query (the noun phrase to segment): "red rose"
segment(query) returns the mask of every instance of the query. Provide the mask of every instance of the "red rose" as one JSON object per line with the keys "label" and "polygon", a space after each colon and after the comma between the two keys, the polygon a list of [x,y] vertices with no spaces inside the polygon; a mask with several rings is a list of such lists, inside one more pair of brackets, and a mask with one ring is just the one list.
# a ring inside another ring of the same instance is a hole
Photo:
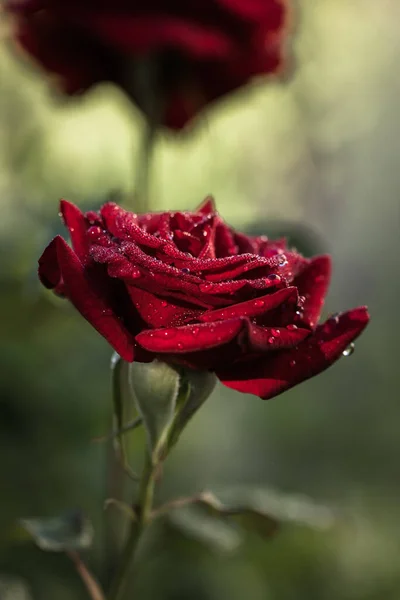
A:
{"label": "red rose", "polygon": [[153,92],[162,99],[163,110],[162,123],[173,128],[180,128],[207,103],[243,85],[255,75],[274,73],[281,68],[287,9],[285,0],[132,0],[8,0],[8,8],[16,15],[17,37],[24,48],[47,70],[59,78],[62,89],[69,94],[81,92],[101,81],[112,81],[120,85],[143,107],[147,90],[137,88],[137,67],[144,57],[151,57],[152,73],[145,74],[147,87],[150,77],[154,85]]}
{"label": "red rose", "polygon": [[212,200],[208,198],[196,212],[172,212],[135,215],[112,203],[105,204],[100,211],[83,214],[72,203],[61,201],[61,212],[71,235],[73,250],[59,235],[48,245],[39,261],[39,276],[45,286],[65,295],[126,361],[148,362],[157,357],[167,362],[215,372],[224,385],[268,399],[318,373],[333,363],[366,326],[369,318],[366,308],[361,307],[331,318],[321,325],[317,325],[330,277],[330,260],[328,256],[306,259],[295,251],[287,249],[284,240],[269,241],[264,237],[249,237],[228,227],[216,211]]}

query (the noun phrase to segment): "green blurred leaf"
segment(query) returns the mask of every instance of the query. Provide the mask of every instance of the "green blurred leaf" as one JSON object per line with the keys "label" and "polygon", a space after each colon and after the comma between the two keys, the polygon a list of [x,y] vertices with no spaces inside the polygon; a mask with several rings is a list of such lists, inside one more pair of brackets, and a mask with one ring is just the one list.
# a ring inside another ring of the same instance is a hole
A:
{"label": "green blurred leaf", "polygon": [[[229,526],[231,531],[234,523],[247,530],[266,538],[273,536],[284,523],[290,522],[314,528],[328,528],[334,523],[332,512],[326,508],[318,505],[303,497],[280,494],[274,491],[266,490],[236,489],[216,495],[211,492],[204,492],[197,496],[174,501],[158,510],[159,514],[167,514],[169,520],[180,529],[189,530],[193,536],[203,541],[201,529],[204,521],[205,536],[208,536],[208,529],[212,529],[211,522],[217,528],[213,534],[218,539],[220,526]],[[227,544],[223,537],[222,545]],[[238,540],[241,540],[236,530]]]}
{"label": "green blurred leaf", "polygon": [[138,411],[142,418],[147,434],[149,451],[154,465],[158,462],[163,452],[174,419],[180,384],[180,375],[177,370],[163,362],[156,360],[150,363],[130,363],[129,373],[131,388],[137,407]]}
{"label": "green blurred leaf", "polygon": [[93,537],[93,529],[89,520],[79,511],[70,511],[64,515],[50,518],[37,518],[21,519],[20,524],[22,527],[42,550],[55,552],[75,550],[90,547]]}
{"label": "green blurred leaf", "polygon": [[[261,525],[263,519],[266,525],[268,520],[277,527],[286,523],[292,523],[318,529],[328,529],[336,522],[332,510],[315,502],[303,495],[285,494],[272,489],[260,488],[237,487],[219,491],[215,494],[223,508],[224,514],[240,517],[242,523],[247,528],[256,530],[257,525]],[[258,531],[262,533],[263,527]]]}
{"label": "green blurred leaf", "polygon": [[240,533],[232,524],[226,521],[216,519],[198,506],[192,505],[177,509],[173,509],[168,516],[169,523],[187,537],[199,542],[205,545],[214,551],[221,552],[231,552],[238,548],[242,540]]}

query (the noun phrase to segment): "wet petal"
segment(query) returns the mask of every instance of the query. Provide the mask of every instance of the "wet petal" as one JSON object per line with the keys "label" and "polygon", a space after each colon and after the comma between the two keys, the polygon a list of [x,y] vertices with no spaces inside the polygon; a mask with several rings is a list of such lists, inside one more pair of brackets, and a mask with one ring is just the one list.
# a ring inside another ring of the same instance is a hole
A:
{"label": "wet petal", "polygon": [[336,320],[331,319],[316,329],[315,333],[293,349],[278,352],[274,355],[268,354],[250,362],[233,365],[232,369],[217,371],[217,375],[223,384],[233,389],[246,393],[254,394],[264,399],[268,399],[309,378],[324,370],[337,360],[352,341],[359,336],[370,320],[366,307],[361,307],[344,313]]}
{"label": "wet petal", "polygon": [[209,322],[242,316],[253,317],[263,315],[283,304],[290,299],[294,302],[297,297],[297,291],[295,287],[287,287],[276,292],[243,302],[238,303],[228,307],[206,312],[198,318],[203,322]]}
{"label": "wet petal", "polygon": [[212,323],[193,324],[180,327],[144,331],[136,336],[136,341],[144,348],[149,351],[156,353],[176,353],[176,354],[189,352],[202,351],[228,343],[236,337],[243,327],[242,319],[229,319],[229,320]]}
{"label": "wet petal", "polygon": [[64,222],[70,233],[72,245],[75,252],[81,261],[85,261],[88,255],[88,247],[89,247],[86,234],[87,226],[85,218],[83,214],[77,206],[70,202],[65,200],[60,200],[60,211]]}
{"label": "wet petal", "polygon": [[187,322],[194,319],[205,310],[198,307],[191,306],[186,302],[179,303],[171,298],[164,298],[128,284],[127,289],[135,307],[141,317],[146,323],[154,328],[177,326],[183,325]]}
{"label": "wet petal", "polygon": [[58,235],[45,250],[39,261],[39,277],[47,288],[56,288],[60,281],[63,280],[65,294],[78,310],[91,324],[113,347],[123,359],[129,361],[133,361],[133,338],[112,310],[108,302],[95,292],[82,263],[74,252],[63,239]]}
{"label": "wet petal", "polygon": [[304,298],[301,309],[303,314],[303,319],[309,326],[314,327],[318,322],[330,281],[331,271],[331,260],[329,256],[320,256],[311,260],[310,264],[302,271],[300,275],[295,278],[293,284],[297,286],[300,296]]}
{"label": "wet petal", "polygon": [[247,319],[245,328],[240,337],[240,344],[244,353],[262,352],[281,349],[292,348],[301,342],[310,335],[310,330],[297,327],[261,327],[252,323]]}
{"label": "wet petal", "polygon": [[205,199],[195,211],[197,213],[203,214],[206,215],[216,212],[215,202],[213,196],[209,196],[205,198]]}

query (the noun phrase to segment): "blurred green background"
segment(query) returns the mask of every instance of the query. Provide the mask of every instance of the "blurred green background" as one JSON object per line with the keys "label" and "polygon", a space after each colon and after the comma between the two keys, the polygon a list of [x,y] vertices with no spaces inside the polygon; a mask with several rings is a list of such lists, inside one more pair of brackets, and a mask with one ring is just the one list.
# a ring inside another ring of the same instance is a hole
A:
{"label": "blurred green background", "polygon": [[[297,68],[285,84],[257,82],[210,108],[182,135],[158,134],[151,176],[152,209],[193,208],[211,191],[224,218],[242,229],[273,234],[287,230],[306,252],[330,251],[334,260],[334,274],[325,314],[367,303],[373,319],[351,358],[342,359],[328,371],[267,403],[219,387],[187,429],[166,465],[160,496],[166,498],[231,484],[270,485],[287,492],[307,494],[346,513],[346,522],[327,533],[288,528],[270,543],[251,537],[234,555],[217,554],[172,532],[155,531],[140,570],[135,599],[186,600],[221,600],[398,600],[400,596],[400,431],[398,344],[400,145],[399,4],[398,0],[322,0],[301,3],[294,42]],[[36,274],[37,259],[48,240],[63,229],[57,215],[59,197],[65,197],[85,208],[96,208],[112,194],[121,194],[127,207],[134,207],[135,182],[143,121],[120,92],[110,86],[101,86],[73,103],[56,98],[39,72],[13,54],[6,21],[0,22],[0,270],[1,292],[0,475],[0,600],[68,600],[87,596],[66,556],[47,554],[30,545],[10,541],[8,533],[14,520],[22,516],[56,514],[76,505],[89,513],[97,529],[95,549],[84,556],[100,578],[104,576],[103,560],[102,504],[107,492],[107,447],[90,441],[108,430],[110,419],[109,347],[72,307],[40,288]],[[132,442],[133,461],[144,439],[139,433]]]}

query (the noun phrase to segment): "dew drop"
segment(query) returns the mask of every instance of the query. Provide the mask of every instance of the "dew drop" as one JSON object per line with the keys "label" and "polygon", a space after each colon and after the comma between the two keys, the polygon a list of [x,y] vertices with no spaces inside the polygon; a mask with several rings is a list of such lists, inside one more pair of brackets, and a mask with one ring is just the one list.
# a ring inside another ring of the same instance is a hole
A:
{"label": "dew drop", "polygon": [[113,313],[114,312],[110,309],[103,309],[102,312],[103,315],[107,316],[111,316]]}
{"label": "dew drop", "polygon": [[346,357],[350,356],[354,353],[355,347],[354,343],[351,343],[342,353],[343,356]]}
{"label": "dew drop", "polygon": [[183,345],[180,341],[177,345],[178,349],[182,349],[183,347]]}
{"label": "dew drop", "polygon": [[140,278],[141,277],[141,273],[139,269],[134,268],[131,272],[131,278],[136,279]]}
{"label": "dew drop", "polygon": [[333,324],[338,324],[339,322],[339,318],[340,314],[338,313],[334,313],[330,315],[328,320]]}
{"label": "dew drop", "polygon": [[254,302],[254,306],[257,307],[263,307],[265,305],[265,301],[263,300],[257,300]]}
{"label": "dew drop", "polygon": [[173,331],[169,330],[165,330],[164,332],[163,330],[163,336],[166,338],[171,338],[175,336],[177,334]]}
{"label": "dew drop", "polygon": [[198,327],[194,327],[196,328],[193,328],[191,332],[194,336],[198,335],[198,334],[200,330],[200,328]]}
{"label": "dew drop", "polygon": [[279,275],[275,274],[271,274],[267,276],[267,278],[270,282],[279,283],[281,281],[281,277]]}
{"label": "dew drop", "polygon": [[302,310],[297,310],[295,313],[298,318],[302,318],[304,314]]}
{"label": "dew drop", "polygon": [[292,331],[296,330],[297,329],[298,329],[297,325],[293,324],[289,324],[288,326],[287,324],[287,330]]}
{"label": "dew drop", "polygon": [[161,301],[161,307],[165,308],[166,306],[167,308],[168,303],[165,301]]}
{"label": "dew drop", "polygon": [[102,231],[100,227],[98,226],[92,226],[87,230],[87,234],[90,238],[95,239],[96,239],[101,235]]}
{"label": "dew drop", "polygon": [[268,342],[269,344],[273,344],[275,341],[275,337],[272,336],[268,338]]}
{"label": "dew drop", "polygon": [[185,274],[189,274],[190,273],[190,269],[188,268],[183,268],[182,267],[181,272]]}
{"label": "dew drop", "polygon": [[284,254],[280,256],[279,255],[278,261],[279,267],[282,267],[288,264],[288,261],[285,255]]}
{"label": "dew drop", "polygon": [[273,336],[279,337],[281,333],[279,329],[272,329],[271,332]]}
{"label": "dew drop", "polygon": [[296,360],[291,360],[289,364],[290,364],[290,367],[294,367],[296,364]]}

